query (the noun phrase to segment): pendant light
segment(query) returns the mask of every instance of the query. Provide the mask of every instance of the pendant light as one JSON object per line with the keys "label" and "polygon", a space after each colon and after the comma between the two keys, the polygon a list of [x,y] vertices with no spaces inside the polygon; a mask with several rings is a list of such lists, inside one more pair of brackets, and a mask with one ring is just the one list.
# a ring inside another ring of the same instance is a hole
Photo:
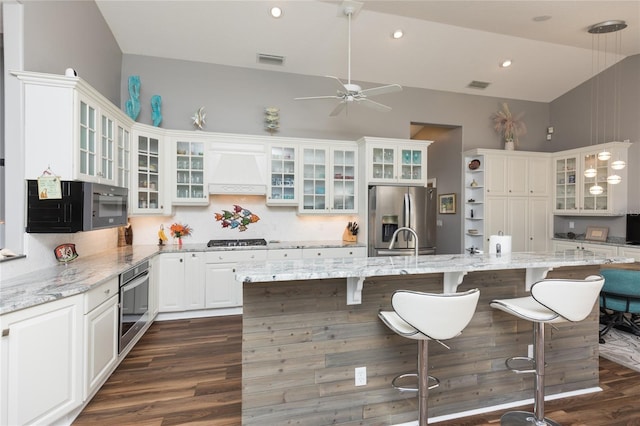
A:
{"label": "pendant light", "polygon": [[[606,34],[610,33],[617,32],[627,27],[626,22],[619,20],[609,20],[592,25],[587,31],[593,35],[592,40],[592,69],[595,61],[594,58],[597,54],[597,73],[593,72],[594,76],[592,80],[591,125],[591,135],[593,143],[594,101],[594,89],[593,85],[595,84],[595,122],[596,145],[598,144],[599,130],[599,125],[598,120],[600,105],[600,85],[601,73],[606,69],[607,55],[607,47]],[[597,182],[597,172],[596,165],[597,161],[609,161],[612,157],[611,153],[607,150],[603,148],[594,159],[594,163],[587,168],[584,173],[585,177],[592,178],[596,178],[594,185],[590,187],[589,192],[594,195],[598,195],[602,194],[604,190]],[[614,96],[613,122],[614,134],[619,125],[618,119],[619,113],[619,87],[617,71],[617,65],[614,63],[614,88],[613,92]],[[600,39],[602,34],[605,34],[604,53],[604,67],[600,71]],[[612,162],[610,166],[612,170],[622,170],[627,164],[622,160],[619,159]],[[619,175],[613,173],[606,178],[607,183],[614,185],[620,183],[622,179]],[[603,143],[605,142],[606,134],[606,110],[603,104]],[[616,37],[616,44],[617,50],[616,60],[619,56],[621,41],[621,37],[618,33]],[[596,48],[596,38],[598,43]]]}

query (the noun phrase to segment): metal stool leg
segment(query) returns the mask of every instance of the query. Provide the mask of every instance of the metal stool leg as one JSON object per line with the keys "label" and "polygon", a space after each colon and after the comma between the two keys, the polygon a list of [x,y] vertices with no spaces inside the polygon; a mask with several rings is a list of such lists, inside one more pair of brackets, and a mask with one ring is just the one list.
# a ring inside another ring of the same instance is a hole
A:
{"label": "metal stool leg", "polygon": [[418,340],[418,397],[419,413],[418,422],[419,426],[426,426],[428,422],[428,393],[429,387],[428,380],[429,382],[428,369],[428,340]]}
{"label": "metal stool leg", "polygon": [[559,426],[561,425],[545,417],[544,408],[544,398],[545,394],[544,389],[545,383],[544,379],[545,371],[545,346],[544,323],[540,322],[534,322],[533,336],[534,340],[535,376],[534,413],[519,411],[508,412],[501,417],[501,426],[517,426],[524,425],[547,426]]}

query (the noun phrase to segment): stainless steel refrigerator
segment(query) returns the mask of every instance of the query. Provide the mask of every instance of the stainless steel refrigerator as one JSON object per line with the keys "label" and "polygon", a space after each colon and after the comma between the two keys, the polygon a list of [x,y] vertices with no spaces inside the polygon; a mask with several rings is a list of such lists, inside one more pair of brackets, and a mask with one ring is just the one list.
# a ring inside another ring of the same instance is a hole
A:
{"label": "stainless steel refrigerator", "polygon": [[[368,237],[369,256],[414,255],[417,242],[419,255],[435,254],[437,199],[435,188],[397,186],[373,186],[369,188]],[[408,231],[400,231],[397,236],[392,250],[388,250],[392,236],[396,230],[402,227],[410,227],[417,233],[417,239]]]}

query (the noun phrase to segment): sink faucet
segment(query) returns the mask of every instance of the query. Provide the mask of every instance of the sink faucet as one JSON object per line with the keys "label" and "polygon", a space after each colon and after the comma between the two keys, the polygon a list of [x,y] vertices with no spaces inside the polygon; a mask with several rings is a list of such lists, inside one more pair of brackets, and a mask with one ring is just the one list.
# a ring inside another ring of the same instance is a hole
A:
{"label": "sink faucet", "polygon": [[415,256],[418,256],[418,236],[416,232],[412,228],[408,227],[399,227],[393,234],[388,248],[389,250],[393,249],[393,246],[397,236],[400,231],[407,231],[411,233],[415,238]]}

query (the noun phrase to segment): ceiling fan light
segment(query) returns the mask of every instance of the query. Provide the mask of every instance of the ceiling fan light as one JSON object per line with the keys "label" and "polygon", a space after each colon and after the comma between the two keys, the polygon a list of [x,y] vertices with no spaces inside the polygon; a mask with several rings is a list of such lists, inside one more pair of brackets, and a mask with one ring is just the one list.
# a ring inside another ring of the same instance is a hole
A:
{"label": "ceiling fan light", "polygon": [[395,39],[399,39],[403,37],[404,35],[403,31],[400,29],[396,29],[392,34],[392,38]]}
{"label": "ceiling fan light", "polygon": [[590,194],[595,195],[599,195],[603,193],[603,188],[600,186],[596,184],[596,185],[591,186],[589,189]]}
{"label": "ceiling fan light", "polygon": [[611,168],[614,170],[620,170],[624,169],[626,165],[625,161],[621,160],[616,160],[611,163]]}
{"label": "ceiling fan light", "polygon": [[597,172],[595,168],[594,167],[590,167],[584,171],[584,176],[588,178],[592,178],[596,176],[597,174]]}
{"label": "ceiling fan light", "polygon": [[604,150],[600,152],[599,152],[597,156],[598,160],[602,161],[606,161],[610,159],[611,157],[611,153],[608,151]]}
{"label": "ceiling fan light", "polygon": [[618,175],[617,175],[614,174],[607,177],[607,183],[610,184],[618,184],[621,182],[622,178]]}

